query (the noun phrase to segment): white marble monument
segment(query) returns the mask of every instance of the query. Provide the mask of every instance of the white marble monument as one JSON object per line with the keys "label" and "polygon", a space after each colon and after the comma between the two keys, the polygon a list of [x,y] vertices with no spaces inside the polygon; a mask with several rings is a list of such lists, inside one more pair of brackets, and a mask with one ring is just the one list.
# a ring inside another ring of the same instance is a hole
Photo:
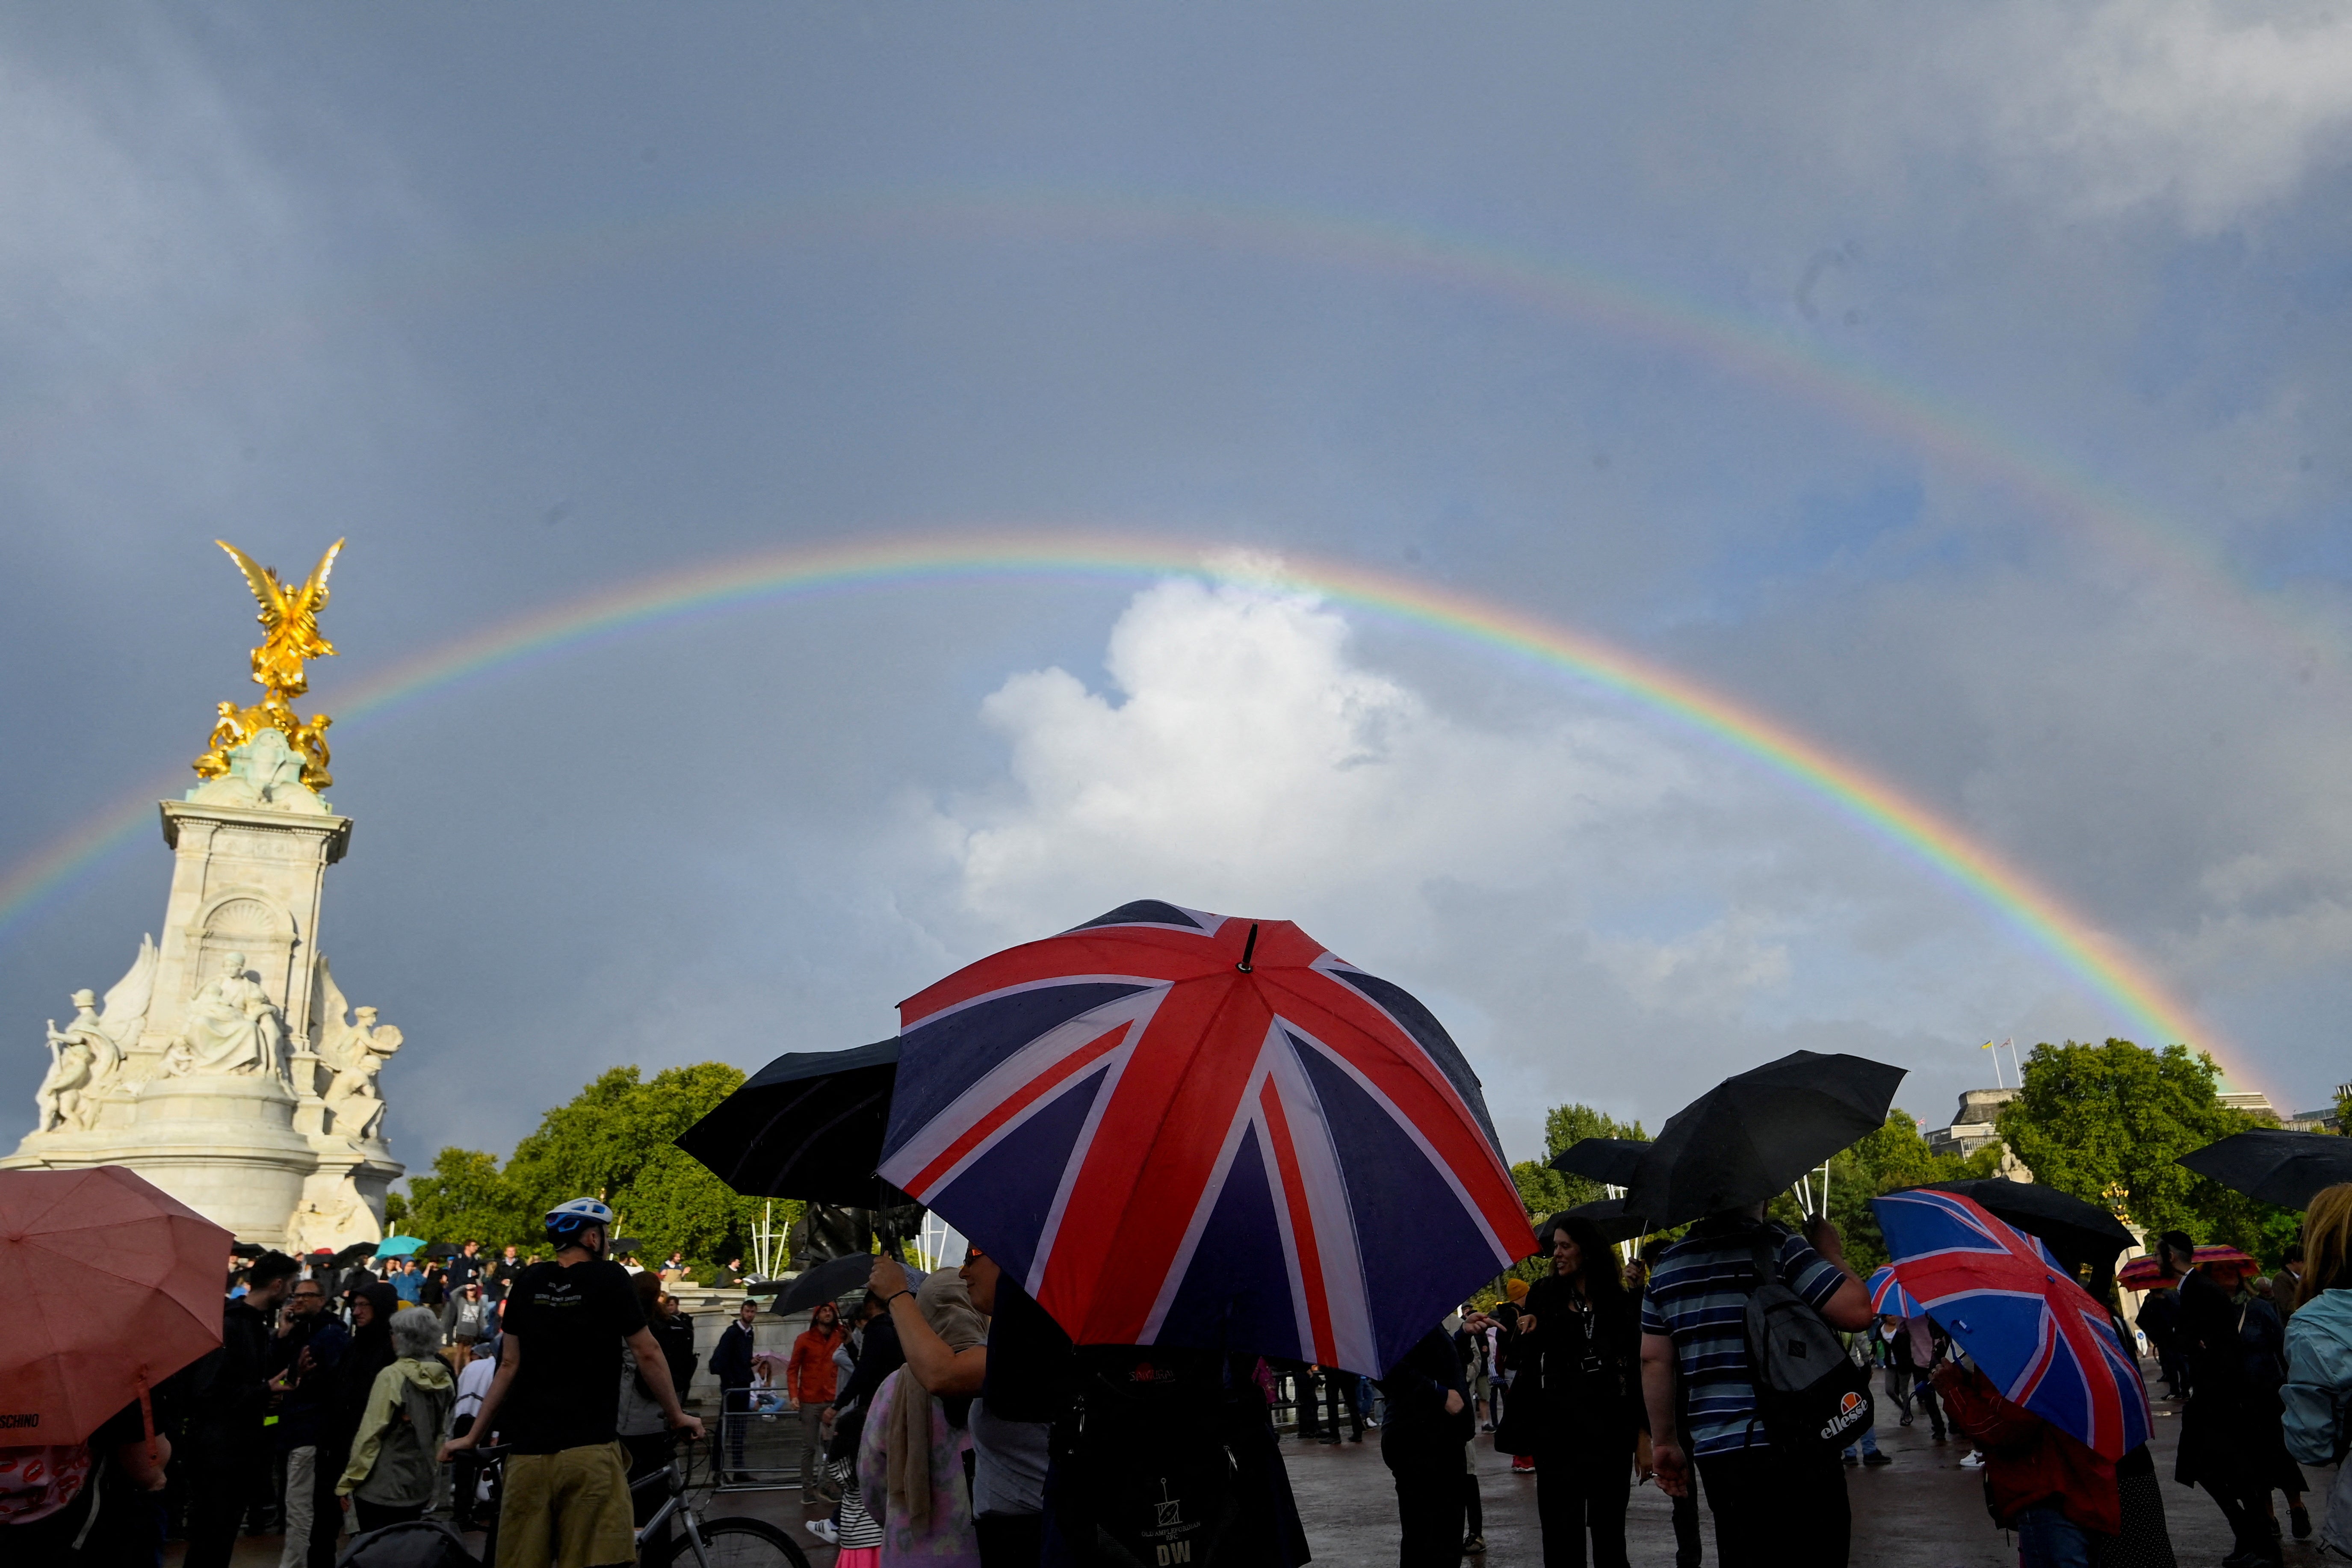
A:
{"label": "white marble monument", "polygon": [[204,783],[161,806],[163,837],[176,856],[161,944],[144,938],[129,973],[100,1000],[87,990],[73,992],[74,1017],[47,1030],[50,1067],[37,1095],[37,1123],[0,1169],[126,1164],[247,1241],[293,1250],[381,1240],[384,1192],[403,1173],[383,1138],[378,1073],[402,1040],[369,1006],[352,1014],[317,944],[325,869],[343,858],[352,826],[316,793],[329,784],[323,717],[299,721],[288,700],[306,690],[299,660],[333,652],[316,633],[333,551],[299,592],[231,549],[253,584],[268,639],[254,655],[254,679],[268,694],[249,709],[224,702],[212,749],[196,765]]}

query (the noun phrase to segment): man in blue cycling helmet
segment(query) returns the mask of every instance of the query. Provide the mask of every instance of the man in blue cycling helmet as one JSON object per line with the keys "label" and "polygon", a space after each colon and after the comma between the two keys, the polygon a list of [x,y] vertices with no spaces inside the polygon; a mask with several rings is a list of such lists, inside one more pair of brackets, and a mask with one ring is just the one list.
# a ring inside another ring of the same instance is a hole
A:
{"label": "man in blue cycling helmet", "polygon": [[543,1221],[555,1259],[530,1266],[514,1280],[506,1302],[499,1367],[469,1433],[443,1445],[443,1458],[474,1447],[493,1430],[509,1446],[499,1519],[498,1568],[610,1568],[635,1561],[634,1524],[625,1452],[616,1438],[623,1346],[635,1352],[638,1374],[660,1405],[670,1427],[700,1437],[702,1423],[683,1410],[658,1343],[647,1325],[627,1271],[604,1258],[614,1214],[602,1201],[584,1196],[556,1206]]}

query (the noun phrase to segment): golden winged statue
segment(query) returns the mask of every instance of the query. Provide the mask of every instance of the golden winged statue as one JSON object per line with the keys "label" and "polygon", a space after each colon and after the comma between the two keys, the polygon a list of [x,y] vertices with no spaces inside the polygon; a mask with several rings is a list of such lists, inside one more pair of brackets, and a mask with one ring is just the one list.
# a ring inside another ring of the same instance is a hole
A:
{"label": "golden winged statue", "polygon": [[264,632],[262,644],[251,651],[251,679],[265,689],[262,701],[242,708],[233,701],[221,701],[208,751],[194,763],[195,773],[209,780],[229,772],[227,752],[268,727],[284,732],[290,749],[303,759],[299,782],[316,791],[332,784],[324,733],[331,720],[317,714],[306,722],[296,715],[290,701],[308,691],[305,660],[335,656],[337,651],[320,633],[317,617],[329,600],[329,578],[344,541],[337,540],[298,589],[281,583],[275,568],[261,565],[226,541],[216,541],[242,570],[260,610],[257,618]]}

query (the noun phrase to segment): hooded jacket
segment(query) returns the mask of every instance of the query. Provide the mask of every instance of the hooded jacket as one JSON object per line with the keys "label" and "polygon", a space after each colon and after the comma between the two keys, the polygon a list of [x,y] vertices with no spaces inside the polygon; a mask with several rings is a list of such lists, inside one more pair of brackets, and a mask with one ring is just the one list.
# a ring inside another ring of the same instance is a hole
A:
{"label": "hooded jacket", "polygon": [[378,1374],[395,1359],[390,1335],[390,1318],[401,1308],[391,1286],[377,1282],[367,1285],[358,1293],[369,1300],[373,1317],[367,1325],[351,1330],[351,1340],[337,1369],[331,1420],[321,1439],[340,1450],[352,1446]]}
{"label": "hooded jacket", "polygon": [[384,1507],[428,1507],[434,1499],[438,1472],[437,1453],[447,1431],[456,1395],[455,1381],[445,1363],[436,1358],[396,1360],[378,1373],[354,1436],[350,1460],[336,1488],[338,1495],[355,1494],[366,1501]]}
{"label": "hooded jacket", "polygon": [[2019,1516],[2035,1506],[2054,1505],[2070,1521],[2086,1531],[2112,1538],[2122,1531],[2119,1488],[2114,1462],[2000,1394],[1980,1370],[1947,1363],[1933,1374],[1933,1384],[1953,1422],[1985,1447],[1988,1504],[2001,1529],[2015,1529]]}
{"label": "hooded jacket", "polygon": [[2352,1289],[2329,1289],[2296,1311],[2288,1321],[2284,1336],[2289,1374],[2283,1389],[2284,1437],[2291,1455],[2301,1463],[2324,1466],[2336,1463],[2352,1434],[2346,1429],[2347,1406],[2352,1406]]}

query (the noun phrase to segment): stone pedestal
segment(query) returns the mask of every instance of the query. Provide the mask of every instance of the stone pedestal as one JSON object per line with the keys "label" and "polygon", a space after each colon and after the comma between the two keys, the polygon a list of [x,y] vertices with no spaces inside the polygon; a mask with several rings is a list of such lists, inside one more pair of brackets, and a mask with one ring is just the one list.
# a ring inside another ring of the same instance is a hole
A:
{"label": "stone pedestal", "polygon": [[374,1074],[401,1041],[365,1007],[353,1023],[316,945],[324,872],[345,854],[352,826],[307,788],[288,780],[280,734],[268,729],[232,752],[233,773],[161,805],[164,838],[175,856],[162,942],[148,946],[100,1009],[89,993],[76,993],[77,1017],[51,1037],[52,1082],[64,1083],[86,1064],[86,1082],[68,1107],[45,1085],[42,1123],[0,1168],[128,1166],[249,1242],[291,1249],[381,1240],[384,1193],[403,1171],[380,1136],[352,1137],[381,1108]]}

